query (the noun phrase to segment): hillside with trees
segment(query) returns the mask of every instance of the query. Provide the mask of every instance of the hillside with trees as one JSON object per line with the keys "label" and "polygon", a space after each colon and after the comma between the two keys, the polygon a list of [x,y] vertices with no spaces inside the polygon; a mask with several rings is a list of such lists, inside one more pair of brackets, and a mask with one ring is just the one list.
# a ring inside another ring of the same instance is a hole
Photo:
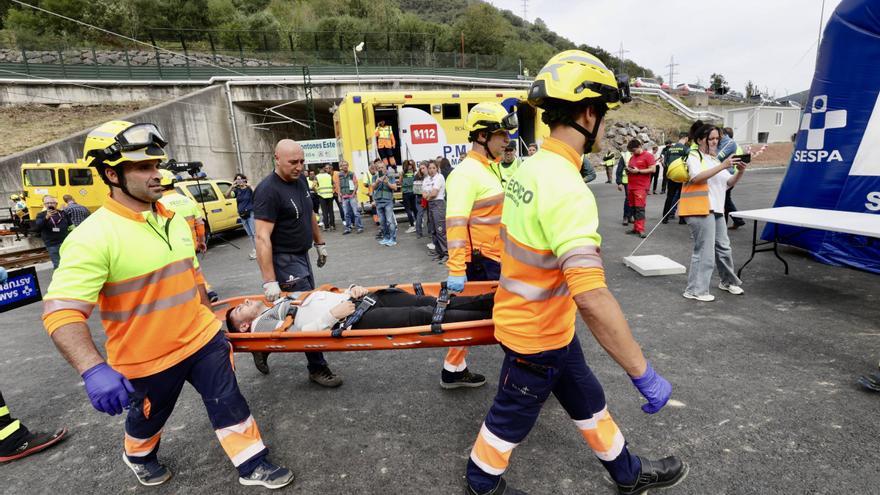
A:
{"label": "hillside with trees", "polygon": [[[551,31],[541,19],[529,23],[507,10],[500,10],[480,0],[276,0],[32,0],[33,4],[56,13],[139,40],[161,42],[166,39],[189,41],[196,47],[208,41],[219,49],[258,51],[288,50],[315,51],[344,51],[363,40],[365,52],[463,53],[503,57],[522,61],[523,68],[534,74],[551,55],[564,49],[581,48],[595,54],[617,71],[620,61],[602,48],[577,44]],[[4,0],[0,0],[0,44],[28,49],[62,49],[79,45],[120,46],[126,41],[110,34]],[[626,60],[622,71],[633,76],[654,76],[652,71]]]}

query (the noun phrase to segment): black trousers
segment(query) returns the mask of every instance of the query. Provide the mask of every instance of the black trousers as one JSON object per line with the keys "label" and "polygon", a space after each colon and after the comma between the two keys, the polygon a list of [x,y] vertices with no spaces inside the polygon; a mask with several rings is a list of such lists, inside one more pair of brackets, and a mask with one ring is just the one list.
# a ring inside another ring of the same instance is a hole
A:
{"label": "black trousers", "polygon": [[324,229],[335,227],[335,215],[333,211],[333,206],[334,202],[333,197],[327,198],[320,198],[323,219]]}
{"label": "black trousers", "polygon": [[17,420],[10,415],[9,411],[5,407],[6,405],[1,392],[0,395],[0,410],[3,410],[0,414],[0,430],[12,429],[4,433],[7,435],[0,439],[0,455],[7,455],[11,454],[23,443],[29,432],[27,428],[19,421],[17,427],[11,427]]}
{"label": "black trousers", "polygon": [[[725,195],[725,202],[724,211],[725,223],[729,222],[729,215],[730,213],[738,211],[736,206],[732,200],[731,196],[733,188],[727,188]],[[735,225],[743,225],[747,222],[739,218],[734,217],[733,221]]]}
{"label": "black trousers", "polygon": [[[399,328],[413,326],[427,325],[431,322],[436,301],[436,297],[412,295],[399,289],[381,289],[369,295],[377,301],[352,328],[359,329],[388,328]],[[494,294],[490,293],[476,296],[452,296],[444,314],[443,323],[491,319],[494,300]]]}
{"label": "black trousers", "polygon": [[311,201],[313,209],[313,213],[317,215],[318,214],[320,213],[320,197],[315,193],[311,193],[310,196]]}
{"label": "black trousers", "polygon": [[683,184],[673,181],[668,181],[668,187],[665,201],[663,209],[663,218],[668,221],[669,219],[674,217],[676,212],[677,206],[674,205],[680,198],[680,191]]}

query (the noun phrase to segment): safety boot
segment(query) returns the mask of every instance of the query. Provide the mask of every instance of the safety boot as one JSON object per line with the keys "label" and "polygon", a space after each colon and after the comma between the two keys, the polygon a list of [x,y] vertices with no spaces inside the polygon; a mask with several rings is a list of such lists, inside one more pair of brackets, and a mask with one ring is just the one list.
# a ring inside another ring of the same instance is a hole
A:
{"label": "safety boot", "polygon": [[646,459],[639,457],[641,463],[640,474],[633,483],[624,485],[617,482],[617,487],[619,495],[634,495],[643,493],[650,489],[671,487],[682,481],[686,476],[689,469],[687,464],[683,462],[675,456],[671,456],[656,461]]}
{"label": "safety boot", "polygon": [[526,492],[507,486],[504,479],[500,477],[498,484],[490,491],[481,493],[476,491],[468,485],[466,489],[466,495],[528,495]]}

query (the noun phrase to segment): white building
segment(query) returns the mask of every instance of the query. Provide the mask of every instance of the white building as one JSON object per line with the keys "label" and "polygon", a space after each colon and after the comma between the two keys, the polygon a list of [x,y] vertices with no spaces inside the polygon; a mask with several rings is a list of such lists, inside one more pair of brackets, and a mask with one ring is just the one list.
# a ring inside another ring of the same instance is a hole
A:
{"label": "white building", "polygon": [[738,143],[747,144],[785,142],[790,142],[792,137],[799,129],[802,108],[793,106],[753,106],[727,110],[724,119],[725,125],[732,128],[734,132],[734,138]]}

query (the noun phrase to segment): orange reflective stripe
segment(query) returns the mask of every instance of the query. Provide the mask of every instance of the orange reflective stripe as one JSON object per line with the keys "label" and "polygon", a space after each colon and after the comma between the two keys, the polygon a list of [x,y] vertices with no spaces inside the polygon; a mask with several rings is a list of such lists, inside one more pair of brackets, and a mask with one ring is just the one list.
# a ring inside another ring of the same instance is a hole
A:
{"label": "orange reflective stripe", "polygon": [[478,467],[487,473],[494,475],[502,475],[507,468],[512,451],[518,444],[506,441],[498,437],[488,430],[484,422],[472,449],[470,457]]}
{"label": "orange reflective stripe", "polygon": [[501,215],[485,217],[472,217],[470,221],[472,225],[501,225]]}
{"label": "orange reflective stripe", "polygon": [[467,369],[466,358],[469,352],[467,347],[451,347],[448,351],[444,363],[443,368],[448,371],[453,372],[459,372]]}
{"label": "orange reflective stripe", "polygon": [[81,312],[87,317],[89,316],[94,308],[95,304],[80,300],[72,299],[48,299],[43,301],[43,317],[53,312],[63,310],[75,310]]}
{"label": "orange reflective stripe", "polygon": [[504,193],[492,196],[474,201],[473,206],[473,210],[489,206],[499,205],[503,205],[504,197]]}
{"label": "orange reflective stripe", "polygon": [[565,270],[578,267],[595,268],[602,268],[603,264],[598,246],[582,246],[570,250],[559,257],[559,263],[560,269]]}
{"label": "orange reflective stripe", "polygon": [[447,217],[446,220],[447,233],[451,228],[456,227],[467,226],[468,222],[468,219],[464,217]]}
{"label": "orange reflective stripe", "polygon": [[150,285],[156,284],[163,279],[185,272],[193,267],[193,262],[191,258],[187,258],[169,264],[153,272],[134,278],[117,282],[109,282],[105,284],[101,292],[106,297],[114,297],[126,293],[143,289]]}
{"label": "orange reflective stripe", "polygon": [[228,427],[215,430],[217,436],[220,441],[221,445],[229,458],[236,467],[247,461],[265,449],[259,430],[253,416],[249,416],[245,421],[239,424]]}
{"label": "orange reflective stripe", "polygon": [[579,294],[600,288],[607,288],[604,271],[602,268],[590,267],[578,267],[565,270],[564,273],[569,290],[573,297]]}
{"label": "orange reflective stripe", "polygon": [[608,412],[606,407],[591,418],[584,420],[575,420],[575,423],[581,431],[582,435],[594,452],[597,457],[604,461],[612,461],[618,457],[622,451],[625,444],[624,438],[618,427]]}
{"label": "orange reflective stripe", "polygon": [[124,449],[127,456],[134,457],[144,457],[151,453],[160,440],[162,431],[159,432],[147,439],[141,439],[131,436],[126,433],[124,439]]}
{"label": "orange reflective stripe", "polygon": [[504,251],[514,259],[527,265],[541,269],[555,269],[558,265],[558,259],[550,250],[543,250],[538,252],[522,245],[512,238],[508,236],[506,228],[502,227],[500,231],[500,235],[504,244]]}
{"label": "orange reflective stripe", "polygon": [[101,311],[101,320],[109,322],[113,321],[122,322],[126,322],[132,318],[138,316],[145,316],[157,311],[168,309],[188,302],[199,295],[197,287],[192,287],[183,292],[169,297],[138,305],[129,311]]}
{"label": "orange reflective stripe", "polygon": [[447,242],[447,248],[450,250],[455,249],[466,248],[467,246],[467,240],[452,240]]}

